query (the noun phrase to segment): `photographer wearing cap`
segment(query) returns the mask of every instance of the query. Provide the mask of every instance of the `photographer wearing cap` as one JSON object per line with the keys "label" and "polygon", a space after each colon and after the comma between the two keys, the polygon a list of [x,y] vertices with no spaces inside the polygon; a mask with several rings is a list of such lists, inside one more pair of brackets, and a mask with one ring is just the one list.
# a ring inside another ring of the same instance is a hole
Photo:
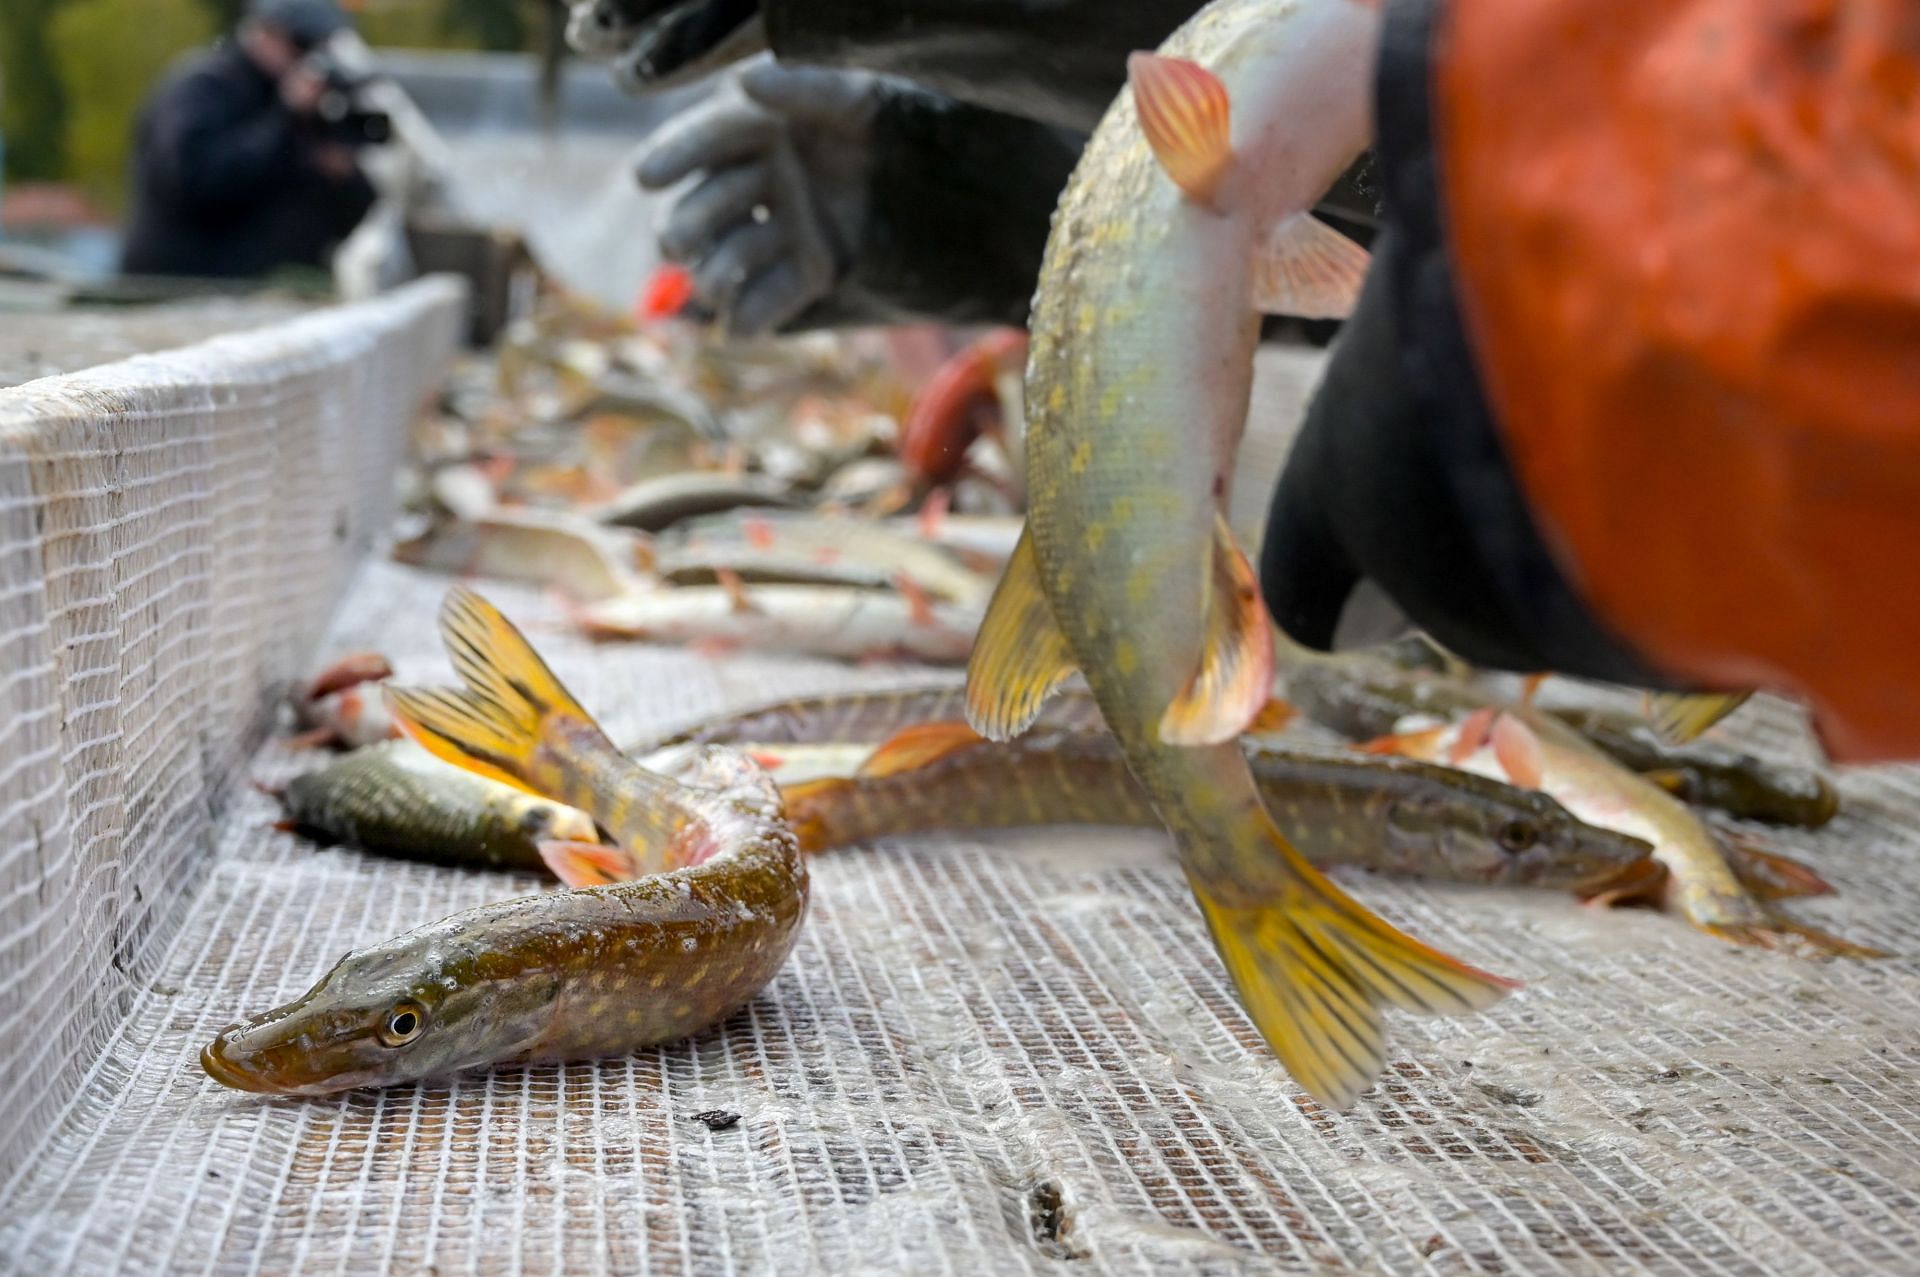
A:
{"label": "photographer wearing cap", "polygon": [[133,180],[133,208],[121,265],[130,274],[251,278],[285,266],[325,266],[328,252],[348,235],[374,202],[375,193],[355,158],[356,147],[374,139],[331,122],[324,108],[339,89],[315,56],[348,22],[333,0],[253,0],[234,38],[185,60],[150,97],[137,126]]}

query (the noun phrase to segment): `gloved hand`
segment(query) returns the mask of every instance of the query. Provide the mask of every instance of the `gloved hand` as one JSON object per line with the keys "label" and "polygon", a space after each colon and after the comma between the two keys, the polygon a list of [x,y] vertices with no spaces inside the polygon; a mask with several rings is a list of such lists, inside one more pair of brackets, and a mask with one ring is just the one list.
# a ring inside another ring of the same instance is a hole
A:
{"label": "gloved hand", "polygon": [[709,99],[662,126],[637,169],[642,188],[662,190],[697,172],[701,177],[673,205],[658,233],[662,255],[690,267],[696,300],[721,321],[730,336],[752,336],[776,330],[828,295],[845,274],[866,231],[875,119],[889,90],[882,78],[868,73],[785,67],[761,57],[730,73]]}

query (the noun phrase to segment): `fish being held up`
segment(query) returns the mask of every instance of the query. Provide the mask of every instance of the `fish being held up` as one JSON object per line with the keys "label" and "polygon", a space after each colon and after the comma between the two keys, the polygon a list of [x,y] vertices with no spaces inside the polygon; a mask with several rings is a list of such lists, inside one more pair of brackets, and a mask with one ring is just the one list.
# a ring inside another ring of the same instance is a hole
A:
{"label": "fish being held up", "polygon": [[697,1032],[747,1001],[774,976],[792,947],[807,904],[808,876],[770,780],[743,755],[722,749],[701,753],[681,780],[649,772],[620,754],[508,621],[477,595],[456,588],[442,612],[442,629],[464,689],[390,692],[396,712],[427,750],[472,770],[582,809],[640,859],[645,876],[616,886],[548,893],[474,908],[346,956],[299,1000],[223,1030],[202,1052],[202,1067],[217,1082],[242,1090],[311,1095],[413,1080],[497,1062],[583,1059],[623,1053]]}
{"label": "fish being held up", "polygon": [[1268,814],[1236,737],[1267,700],[1273,663],[1271,627],[1251,568],[1221,513],[1247,412],[1261,309],[1324,317],[1347,312],[1364,269],[1365,253],[1307,212],[1370,140],[1370,88],[1382,14],[1376,4],[1350,0],[1213,0],[1153,54],[1130,59],[1130,85],[1103,118],[1060,200],[1036,292],[1025,397],[1028,528],[992,600],[969,670],[969,720],[987,737],[1006,740],[1028,727],[1045,698],[1078,666],[1132,770],[1175,839],[1192,890],[1249,1016],[1296,1082],[1331,1108],[1348,1108],[1386,1065],[1384,1006],[1436,1014],[1486,1009],[1514,985],[1412,940],[1353,900],[1305,861]]}

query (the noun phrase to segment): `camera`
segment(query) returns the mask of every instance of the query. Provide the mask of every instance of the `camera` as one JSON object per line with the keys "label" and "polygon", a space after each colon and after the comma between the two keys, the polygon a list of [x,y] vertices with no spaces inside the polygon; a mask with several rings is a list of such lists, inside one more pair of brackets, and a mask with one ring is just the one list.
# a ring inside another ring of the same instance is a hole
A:
{"label": "camera", "polygon": [[316,106],[315,116],[324,139],[355,147],[381,145],[390,141],[393,132],[391,117],[385,112],[366,105],[364,99],[368,86],[374,82],[374,77],[356,75],[322,52],[308,56],[307,65],[324,80],[325,88]]}

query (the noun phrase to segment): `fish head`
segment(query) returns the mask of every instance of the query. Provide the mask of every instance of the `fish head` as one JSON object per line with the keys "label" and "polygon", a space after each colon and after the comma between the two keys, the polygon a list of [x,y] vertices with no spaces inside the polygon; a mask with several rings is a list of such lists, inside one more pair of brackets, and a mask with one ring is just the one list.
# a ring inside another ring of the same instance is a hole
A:
{"label": "fish head", "polygon": [[201,1051],[201,1066],[212,1079],[234,1089],[268,1094],[315,1095],[394,1084],[444,1074],[507,1057],[538,1039],[551,1019],[559,980],[551,974],[487,970],[499,958],[484,950],[458,945],[457,936],[431,932],[348,954],[302,996],[289,1003],[224,1029]]}
{"label": "fish head", "polygon": [[1442,854],[1458,879],[1507,885],[1573,889],[1586,882],[1606,878],[1647,859],[1653,849],[1643,840],[1582,821],[1545,793],[1498,786],[1462,802],[1456,797],[1442,801],[1397,803],[1390,814],[1387,837],[1404,851]]}

